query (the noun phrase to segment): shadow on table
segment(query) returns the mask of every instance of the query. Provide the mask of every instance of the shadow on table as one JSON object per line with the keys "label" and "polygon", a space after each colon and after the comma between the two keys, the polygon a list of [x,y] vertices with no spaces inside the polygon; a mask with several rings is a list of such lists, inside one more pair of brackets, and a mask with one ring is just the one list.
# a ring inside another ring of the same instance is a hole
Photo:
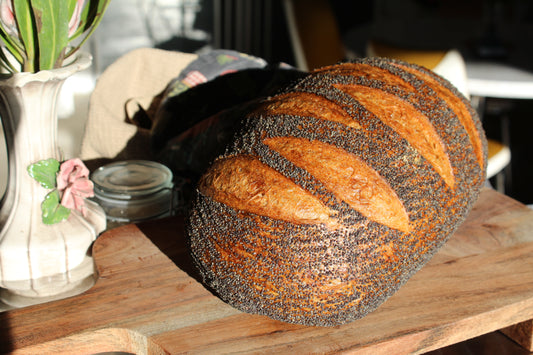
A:
{"label": "shadow on table", "polygon": [[8,312],[2,312],[0,315],[0,354],[4,354],[12,352],[14,349],[11,338],[10,323]]}
{"label": "shadow on table", "polygon": [[196,270],[189,252],[187,244],[184,221],[185,217],[182,215],[139,223],[138,227],[143,233],[148,238],[179,268],[197,281],[202,283],[202,278]]}

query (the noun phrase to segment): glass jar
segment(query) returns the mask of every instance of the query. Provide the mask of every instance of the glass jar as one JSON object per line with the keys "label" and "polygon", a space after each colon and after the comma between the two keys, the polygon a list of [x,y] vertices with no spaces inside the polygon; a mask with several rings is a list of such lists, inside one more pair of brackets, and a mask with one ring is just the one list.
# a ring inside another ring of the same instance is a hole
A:
{"label": "glass jar", "polygon": [[108,225],[107,230],[121,225],[165,217],[171,215],[173,200],[173,193],[172,172],[165,166],[157,162],[142,160],[130,160],[107,164],[97,169],[91,176],[94,186],[94,199],[105,211]]}

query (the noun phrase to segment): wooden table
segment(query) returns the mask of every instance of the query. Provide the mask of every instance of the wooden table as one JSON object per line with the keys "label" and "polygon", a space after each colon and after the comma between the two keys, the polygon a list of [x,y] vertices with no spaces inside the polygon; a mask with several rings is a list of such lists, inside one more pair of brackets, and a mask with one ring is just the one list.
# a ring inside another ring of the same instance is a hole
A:
{"label": "wooden table", "polygon": [[533,316],[533,210],[493,190],[485,189],[467,221],[431,261],[377,310],[360,320],[341,326],[326,328],[287,324],[262,316],[245,314],[229,306],[213,295],[196,281],[188,256],[183,233],[183,220],[179,217],[137,225],[129,225],[106,232],[94,243],[93,254],[99,270],[99,278],[95,286],[84,294],[54,302],[1,313],[0,351],[21,354],[90,354],[109,351],[123,351],[137,354],[182,353],[230,353],[234,352],[290,354],[351,352],[365,354],[422,353],[520,323],[504,331],[510,334],[520,334],[524,345],[531,347],[531,320]]}

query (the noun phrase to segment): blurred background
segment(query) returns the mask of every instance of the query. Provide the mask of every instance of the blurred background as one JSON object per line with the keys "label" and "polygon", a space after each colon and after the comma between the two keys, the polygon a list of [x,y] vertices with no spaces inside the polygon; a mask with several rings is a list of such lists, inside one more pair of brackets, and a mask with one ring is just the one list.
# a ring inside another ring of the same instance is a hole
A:
{"label": "blurred background", "polygon": [[245,0],[112,0],[93,41],[95,56],[96,70],[101,71],[118,57],[133,49],[141,47],[153,47],[190,52],[199,52],[215,48],[234,49],[261,57],[271,62],[283,61],[292,64],[296,63],[287,17],[287,3],[300,10],[294,15],[305,17],[312,7],[321,7],[323,20],[314,17],[316,30],[329,25],[327,11],[331,10],[341,39],[346,47],[356,55],[364,56],[367,40],[377,38],[400,45],[424,48],[459,48],[467,59],[478,56],[509,60],[517,65],[533,69],[533,61],[529,60],[533,30],[533,3],[528,0],[404,0],[400,2],[391,0],[364,0],[356,1],[329,0],[325,1]]}
{"label": "blurred background", "polygon": [[[434,51],[458,50],[467,64],[487,61],[501,63],[513,69],[533,73],[533,0],[362,0],[356,1],[322,0],[112,0],[100,26],[85,49],[94,55],[93,67],[68,80],[63,90],[65,98],[59,113],[59,141],[66,159],[78,155],[88,104],[88,98],[99,75],[118,58],[131,50],[144,47],[152,47],[200,54],[216,48],[232,49],[263,58],[272,63],[283,62],[305,70],[350,58],[368,56],[368,43],[375,40],[398,47]],[[533,204],[533,145],[530,139],[533,125],[533,101],[529,98],[489,97],[476,102],[483,115],[483,124],[489,138],[505,142],[511,150],[511,162],[504,170],[503,182],[499,182],[506,194],[526,204]],[[533,79],[525,84],[533,85]],[[533,98],[533,90],[528,94]]]}
{"label": "blurred background", "polygon": [[[158,0],[113,0],[90,46],[95,59],[91,74],[96,76],[120,56],[136,48],[153,47],[186,52],[202,53],[214,48],[232,49],[261,57],[272,63],[283,62],[305,69],[334,63],[345,58],[368,56],[368,41],[377,40],[395,46],[426,50],[442,50],[457,49],[467,63],[474,61],[500,62],[518,69],[533,72],[533,2],[528,0],[405,0],[401,1],[379,0],[344,1],[338,0]],[[489,137],[499,141],[506,140],[512,153],[512,163],[506,168],[505,193],[526,204],[533,204],[533,145],[530,140],[533,124],[533,101],[528,99],[502,98],[488,98],[483,101],[483,123]],[[306,63],[301,58],[307,41],[311,43],[317,58]],[[294,32],[299,31],[300,38],[296,41]],[[90,86],[90,79],[84,85]]]}

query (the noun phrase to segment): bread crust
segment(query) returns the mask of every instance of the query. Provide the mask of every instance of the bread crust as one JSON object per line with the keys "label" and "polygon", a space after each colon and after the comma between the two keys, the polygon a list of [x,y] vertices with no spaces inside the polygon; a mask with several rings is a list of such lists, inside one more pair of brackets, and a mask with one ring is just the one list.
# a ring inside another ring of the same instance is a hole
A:
{"label": "bread crust", "polygon": [[[485,180],[487,147],[480,121],[466,99],[450,83],[421,67],[397,61],[382,59],[364,59],[357,61],[318,69],[282,93],[267,100],[243,120],[242,128],[224,155],[218,158],[202,178],[188,221],[188,232],[192,256],[206,284],[228,303],[245,312],[261,314],[287,322],[309,325],[333,326],[361,318],[378,307],[429,260],[463,221],[474,203]],[[284,183],[263,186],[257,191],[257,181],[265,182],[271,174]],[[398,114],[398,105],[408,108],[406,117],[383,117]],[[214,176],[232,176],[224,183],[214,183]],[[393,109],[383,110],[387,102],[394,105]],[[249,169],[238,167],[236,162],[247,165]]]}

